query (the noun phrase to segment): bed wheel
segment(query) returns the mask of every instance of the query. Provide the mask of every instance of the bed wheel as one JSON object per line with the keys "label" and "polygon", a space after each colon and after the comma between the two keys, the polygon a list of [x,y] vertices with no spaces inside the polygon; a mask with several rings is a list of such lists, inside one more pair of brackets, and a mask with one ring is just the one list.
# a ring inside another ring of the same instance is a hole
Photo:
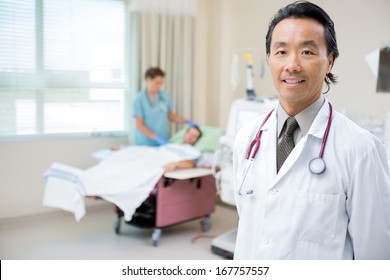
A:
{"label": "bed wheel", "polygon": [[208,232],[210,230],[211,226],[211,218],[209,215],[205,217],[201,222],[202,232]]}
{"label": "bed wheel", "polygon": [[157,228],[155,228],[152,234],[152,242],[154,247],[157,247],[159,245],[161,238],[161,229]]}
{"label": "bed wheel", "polygon": [[121,217],[118,217],[116,221],[114,223],[114,230],[116,234],[120,234],[121,221]]}

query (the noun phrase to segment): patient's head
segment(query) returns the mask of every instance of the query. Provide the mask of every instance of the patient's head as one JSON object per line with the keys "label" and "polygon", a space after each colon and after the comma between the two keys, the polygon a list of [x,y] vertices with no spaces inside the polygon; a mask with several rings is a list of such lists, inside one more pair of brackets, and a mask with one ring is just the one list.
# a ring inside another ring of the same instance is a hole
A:
{"label": "patient's head", "polygon": [[197,126],[192,126],[188,128],[184,136],[184,143],[190,144],[193,145],[199,140],[202,135],[202,133],[199,127]]}

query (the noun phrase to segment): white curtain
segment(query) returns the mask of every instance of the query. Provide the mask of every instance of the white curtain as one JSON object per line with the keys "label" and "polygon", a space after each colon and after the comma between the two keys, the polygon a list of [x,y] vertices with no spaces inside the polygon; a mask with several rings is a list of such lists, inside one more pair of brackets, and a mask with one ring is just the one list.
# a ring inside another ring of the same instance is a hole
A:
{"label": "white curtain", "polygon": [[[139,90],[145,87],[144,78],[144,74],[147,68],[158,66],[164,70],[166,74],[165,84],[164,88],[170,93],[174,102],[174,111],[178,114],[186,118],[192,118],[193,81],[194,48],[195,42],[195,26],[196,0],[129,0],[130,23],[130,64],[131,66],[129,70],[131,77],[135,77],[133,81],[130,85],[130,95],[132,100]],[[173,132],[178,127],[172,126]]]}
{"label": "white curtain", "polygon": [[147,12],[160,14],[183,15],[195,16],[197,7],[197,0],[128,0],[131,13],[132,12]]}

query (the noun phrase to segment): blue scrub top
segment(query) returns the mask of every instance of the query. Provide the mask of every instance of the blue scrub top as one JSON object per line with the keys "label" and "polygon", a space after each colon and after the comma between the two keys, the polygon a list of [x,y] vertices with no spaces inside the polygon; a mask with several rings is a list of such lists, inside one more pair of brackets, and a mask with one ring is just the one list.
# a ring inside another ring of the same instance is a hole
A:
{"label": "blue scrub top", "polygon": [[[135,98],[133,106],[134,117],[142,117],[145,125],[154,133],[161,138],[168,140],[170,136],[170,132],[169,123],[168,113],[173,110],[173,104],[171,99],[169,95],[166,91],[158,91],[156,99],[154,104],[145,90],[139,92]],[[136,128],[135,141],[136,145],[158,146],[158,143],[148,137]]]}

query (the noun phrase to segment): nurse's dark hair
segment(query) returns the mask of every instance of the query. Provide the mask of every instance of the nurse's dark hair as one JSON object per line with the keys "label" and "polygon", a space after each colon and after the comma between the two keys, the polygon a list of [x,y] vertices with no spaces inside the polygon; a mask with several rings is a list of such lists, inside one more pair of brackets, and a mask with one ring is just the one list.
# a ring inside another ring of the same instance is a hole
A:
{"label": "nurse's dark hair", "polygon": [[157,77],[165,77],[165,72],[161,69],[158,67],[151,67],[147,69],[145,73],[145,79],[149,79],[147,78],[153,79]]}
{"label": "nurse's dark hair", "polygon": [[[270,53],[270,46],[272,38],[272,34],[275,27],[278,23],[285,19],[290,18],[308,18],[313,19],[320,23],[324,27],[326,44],[327,50],[327,54],[333,56],[333,65],[339,54],[337,44],[335,28],[334,27],[334,23],[330,17],[323,9],[316,5],[310,2],[306,1],[296,1],[278,10],[278,11],[272,19],[269,24],[268,30],[266,36],[266,51],[267,57]],[[331,83],[337,84],[337,77],[330,72],[326,74],[325,81],[327,88],[326,92],[328,92],[330,88]]]}

